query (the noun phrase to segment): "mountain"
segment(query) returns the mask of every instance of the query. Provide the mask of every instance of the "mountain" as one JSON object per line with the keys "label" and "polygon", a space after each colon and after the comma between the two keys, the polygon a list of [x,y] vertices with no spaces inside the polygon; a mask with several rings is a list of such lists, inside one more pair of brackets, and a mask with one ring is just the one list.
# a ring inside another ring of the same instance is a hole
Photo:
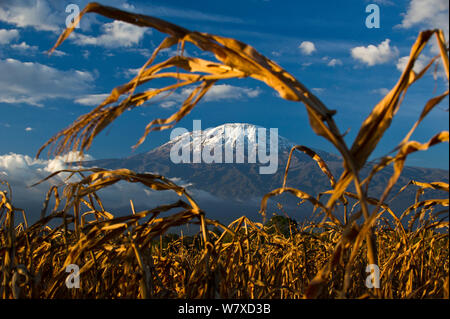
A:
{"label": "mountain", "polygon": [[[108,159],[83,162],[83,166],[96,166],[110,169],[127,168],[137,172],[151,172],[160,174],[170,178],[177,178],[190,185],[187,189],[201,190],[221,201],[219,206],[216,201],[206,200],[198,201],[211,209],[215,218],[231,220],[245,213],[249,215],[257,216],[261,198],[265,194],[274,189],[282,186],[285,168],[293,143],[283,137],[275,135],[261,127],[249,124],[231,123],[201,131],[185,132],[177,136],[166,143],[148,152],[121,159]],[[330,183],[315,161],[305,154],[297,151],[293,154],[286,186],[294,187],[315,196],[319,193],[330,189]],[[413,167],[406,167],[391,194],[395,194],[412,179],[424,182],[443,181],[448,182],[449,174],[447,170]],[[392,173],[392,168],[386,168],[375,176],[371,184],[369,196],[380,197]],[[341,158],[334,154],[315,149],[314,150],[327,164],[337,180],[343,170]],[[415,188],[411,187],[392,202],[392,209],[403,210],[414,202]],[[303,205],[300,209],[296,199],[288,195],[275,199],[291,210],[307,216],[311,213],[311,206]],[[277,160],[277,170],[272,174],[261,174],[261,167],[268,169],[271,160],[274,167]],[[370,171],[370,164],[360,172],[364,178]],[[274,151],[278,151],[277,157]],[[235,152],[230,153],[234,148]]]}

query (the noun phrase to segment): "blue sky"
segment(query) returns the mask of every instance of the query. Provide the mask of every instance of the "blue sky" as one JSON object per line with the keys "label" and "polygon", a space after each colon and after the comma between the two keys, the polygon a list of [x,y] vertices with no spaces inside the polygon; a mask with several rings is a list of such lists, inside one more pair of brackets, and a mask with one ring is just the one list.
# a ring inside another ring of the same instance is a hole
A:
{"label": "blue sky", "polygon": [[[331,109],[338,110],[335,119],[342,132],[349,131],[346,137],[349,145],[372,108],[398,80],[404,59],[420,30],[435,27],[444,28],[448,40],[448,0],[296,1],[255,0],[225,1],[113,1],[102,3],[161,18],[193,30],[233,37],[252,45],[259,51],[279,64],[314,92]],[[88,1],[16,0],[1,0],[0,6],[0,155],[10,152],[32,156],[47,139],[98,104],[101,98],[115,87],[131,79],[163,38],[157,31],[133,27],[90,14],[83,18],[80,28],[50,56],[44,52],[52,47],[65,25],[67,4],[78,4],[81,10]],[[279,129],[279,134],[297,143],[332,152],[336,152],[328,142],[312,133],[303,104],[281,100],[265,83],[249,79],[222,82],[178,125],[191,130],[193,119],[201,119],[204,128],[231,122],[245,122]],[[88,153],[95,158],[125,157],[133,154],[131,148],[143,133],[146,124],[154,118],[168,116],[176,110],[183,96],[181,92],[165,100],[152,103],[126,113],[96,139]],[[449,85],[439,67],[435,75],[431,72],[409,90],[406,98],[373,158],[385,155],[399,143],[417,119],[418,115],[428,99],[445,91]],[[445,99],[418,128],[412,138],[423,143],[439,131],[448,130],[448,99]],[[448,144],[433,146],[430,151],[416,153],[407,160],[408,165],[448,169],[449,157]],[[134,152],[144,152],[169,140],[170,131],[152,132],[147,140]],[[375,2],[380,8],[380,29],[365,27],[366,6]],[[418,63],[422,65],[437,53],[433,40]],[[188,55],[201,55],[198,49],[187,47]],[[169,50],[162,55],[167,57],[175,53]]]}

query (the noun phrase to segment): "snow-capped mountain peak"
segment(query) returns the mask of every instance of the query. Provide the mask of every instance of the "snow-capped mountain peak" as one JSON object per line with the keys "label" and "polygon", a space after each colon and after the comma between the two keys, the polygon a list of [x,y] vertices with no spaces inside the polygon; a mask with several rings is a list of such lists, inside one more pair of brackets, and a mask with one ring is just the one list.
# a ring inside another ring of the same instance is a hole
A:
{"label": "snow-capped mountain peak", "polygon": [[[194,130],[191,132],[186,132],[176,136],[164,145],[169,145],[181,142],[181,141],[188,142],[194,147],[200,145],[204,148],[205,147],[211,148],[218,145],[221,145],[226,148],[234,148],[238,144],[243,142],[246,148],[258,148],[258,143],[265,144],[267,149],[271,140],[277,137],[278,149],[291,148],[294,144],[285,138],[278,135],[278,129],[267,129],[263,127],[246,123],[227,123],[219,126],[202,130]],[[273,134],[277,136],[272,136]]]}

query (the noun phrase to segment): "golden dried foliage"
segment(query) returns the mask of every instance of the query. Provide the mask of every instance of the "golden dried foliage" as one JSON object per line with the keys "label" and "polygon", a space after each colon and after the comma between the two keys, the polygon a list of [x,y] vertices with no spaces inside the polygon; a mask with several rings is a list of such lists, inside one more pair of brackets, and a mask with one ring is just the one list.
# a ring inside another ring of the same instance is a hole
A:
{"label": "golden dried foliage", "polygon": [[[104,298],[338,298],[352,297],[405,298],[448,297],[448,209],[436,211],[438,207],[448,207],[449,199],[418,200],[426,188],[448,192],[448,183],[410,181],[400,192],[411,185],[419,187],[415,203],[402,212],[393,212],[385,201],[402,172],[407,155],[417,151],[424,151],[437,143],[448,142],[448,132],[443,131],[424,143],[409,140],[414,131],[431,110],[448,95],[448,91],[428,101],[414,126],[396,149],[397,155],[383,157],[362,183],[359,174],[389,127],[409,87],[423,76],[440,57],[448,79],[448,50],[442,30],[429,30],[421,32],[411,49],[409,60],[398,82],[374,108],[362,125],[352,145],[348,147],[333,119],[334,111],[329,109],[306,87],[281,67],[246,44],[234,39],[189,30],[157,18],[129,12],[91,2],[61,35],[51,52],[64,42],[85,13],[94,13],[142,27],[153,28],[167,35],[134,79],[114,89],[102,103],[50,139],[38,152],[38,157],[47,146],[55,146],[49,151],[56,155],[72,150],[87,151],[95,137],[127,110],[139,107],[148,101],[187,86],[196,86],[177,111],[167,118],[151,120],[135,147],[140,146],[151,131],[172,128],[191,111],[211,88],[220,80],[250,77],[263,82],[278,92],[281,98],[304,103],[307,110],[310,124],[315,133],[330,141],[343,157],[344,173],[336,180],[321,157],[306,146],[295,146],[290,152],[282,186],[265,195],[261,204],[261,212],[265,214],[268,198],[287,192],[312,204],[323,213],[323,221],[301,225],[287,236],[280,233],[272,233],[264,226],[242,217],[227,226],[208,218],[184,189],[162,176],[151,174],[139,174],[126,169],[112,171],[99,168],[57,171],[48,178],[63,172],[70,173],[61,197],[59,187],[49,188],[39,221],[28,227],[23,210],[23,222],[15,227],[15,212],[20,211],[11,204],[10,192],[0,192],[0,256],[2,283],[0,291],[2,298],[66,298],[81,297]],[[117,217],[106,211],[96,192],[118,182],[139,183],[144,187],[158,191],[172,191],[186,199],[137,213],[131,203],[132,215]],[[295,150],[302,151],[315,160],[324,174],[329,178],[331,187],[315,197],[298,189],[287,187],[287,178],[292,155]],[[190,223],[200,224],[200,232],[189,245],[182,238],[170,241],[164,248],[162,237],[169,228]],[[367,194],[372,177],[391,163],[395,169],[380,199],[370,198]],[[442,54],[433,58],[420,73],[413,72],[414,63],[434,34]],[[66,267],[69,263],[81,265],[82,288],[75,291],[65,287]],[[382,288],[373,290],[365,286],[367,264],[380,265]],[[182,56],[186,42],[213,54],[217,61]],[[161,78],[172,79],[174,83],[161,88],[138,91],[145,83]],[[178,45],[179,54],[162,62],[154,63],[161,50]],[[346,207],[343,221],[333,214],[338,201]],[[55,204],[53,210],[46,215],[53,194]],[[209,232],[207,225],[219,227],[221,232]],[[68,179],[76,173],[81,177],[78,183]],[[60,218],[61,224],[52,228],[48,224]],[[404,218],[411,215],[407,229],[403,226]],[[357,200],[352,209],[348,210],[349,199]],[[352,181],[357,193],[346,190]],[[329,195],[326,205],[320,201],[323,195]],[[389,214],[393,224],[382,214]]]}

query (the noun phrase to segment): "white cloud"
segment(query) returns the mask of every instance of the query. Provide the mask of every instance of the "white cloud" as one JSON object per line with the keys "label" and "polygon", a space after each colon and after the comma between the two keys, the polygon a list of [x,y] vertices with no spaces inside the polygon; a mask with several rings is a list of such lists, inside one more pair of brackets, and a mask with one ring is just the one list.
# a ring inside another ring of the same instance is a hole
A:
{"label": "white cloud", "polygon": [[25,130],[26,131],[28,132],[33,130],[34,129],[30,127],[26,127]]}
{"label": "white cloud", "polygon": [[[33,184],[46,177],[55,171],[68,168],[66,162],[78,161],[82,159],[78,152],[70,152],[63,156],[58,156],[49,160],[36,159],[26,155],[11,153],[4,155],[0,155],[0,171],[4,175],[1,177],[11,183],[11,186],[21,186],[25,187]],[[62,180],[59,176],[50,180],[50,184],[56,184],[53,182],[61,182]],[[84,160],[93,160],[92,156],[85,154]],[[67,175],[60,175],[62,176],[68,176]]]}
{"label": "white cloud", "polygon": [[[249,88],[238,87],[230,85],[224,84],[216,85],[211,88],[205,96],[205,101],[213,101],[235,99],[239,99],[248,97],[249,98],[256,98],[261,94],[261,90],[258,88],[253,89]],[[189,93],[190,89],[186,89]]]}
{"label": "white cloud", "polygon": [[[449,0],[411,0],[407,12],[403,14],[403,18],[402,23],[398,26],[406,29],[414,27],[434,29],[442,29],[448,42],[449,36]],[[431,40],[431,48],[430,50],[432,54],[439,54],[440,52],[436,39]]]}
{"label": "white cloud", "polygon": [[[442,60],[438,59],[434,64],[438,63],[437,69],[433,66],[428,70],[428,74],[432,74],[436,78],[440,78],[447,82],[447,77],[442,64]],[[418,73],[423,70],[426,66],[431,60],[432,58],[422,53],[419,57],[415,62],[413,69],[414,73]],[[396,68],[402,73],[405,68],[409,58],[409,56],[406,56],[399,58],[396,64]]]}
{"label": "white cloud", "polygon": [[42,101],[52,98],[70,98],[89,89],[93,82],[94,78],[90,72],[75,70],[64,71],[35,62],[24,62],[14,59],[9,58],[4,60],[0,60],[0,103],[24,103],[37,106],[42,106]]}
{"label": "white cloud", "polygon": [[163,108],[169,108],[173,107],[182,102],[183,101],[181,101],[177,103],[178,102],[171,100],[167,100],[169,101],[164,101],[159,105]]}
{"label": "white cloud", "polygon": [[138,74],[141,69],[140,67],[138,68],[129,68],[124,71],[124,75],[127,77],[133,77],[137,75],[138,75]]}
{"label": "white cloud", "polygon": [[[58,50],[54,50],[52,53],[52,55],[59,57],[64,56],[68,55],[66,54],[68,53]],[[47,53],[46,51],[45,53]]]}
{"label": "white cloud", "polygon": [[109,48],[126,47],[130,47],[139,43],[143,38],[145,33],[150,31],[147,29],[136,26],[120,21],[113,21],[102,26],[102,34],[97,37],[88,36],[81,34],[76,34],[75,32],[71,38],[72,38],[76,44],[81,45],[88,45],[101,46]]}
{"label": "white cloud", "polygon": [[9,30],[7,29],[0,29],[0,44],[7,44],[11,42],[13,40],[18,38],[19,37],[19,33],[18,30],[14,29]]}
{"label": "white cloud", "polygon": [[[419,57],[415,62],[413,69],[413,71],[417,73],[419,72],[426,66],[430,59],[423,54],[419,56]],[[402,73],[406,66],[409,59],[409,56],[405,56],[400,58],[399,58],[396,64],[396,68]]]}
{"label": "white cloud", "polygon": [[[440,78],[447,82],[447,77],[442,64],[442,60],[438,59],[433,66],[431,66],[426,74],[433,75],[435,79]],[[421,72],[427,65],[431,61],[431,57],[428,56],[422,53],[415,62],[413,69],[414,72],[417,73]],[[399,58],[396,64],[397,71],[403,72],[406,66],[410,56],[404,56]],[[436,62],[437,64],[437,68],[435,68]]]}
{"label": "white cloud", "polygon": [[[80,160],[80,156],[76,153],[71,152],[65,156],[56,158],[49,160],[43,160],[31,158],[30,156],[12,153],[0,155],[0,179],[8,181],[11,184],[13,204],[18,207],[38,213],[42,206],[46,193],[51,185],[63,184],[63,179],[67,177],[67,173],[62,174],[51,179],[35,187],[30,188],[29,186],[43,179],[55,171],[68,168],[64,161]],[[94,159],[90,156],[86,155],[85,159]]]}
{"label": "white cloud", "polygon": [[83,157],[79,152],[73,151],[71,151],[62,156],[58,156],[54,159],[65,161],[63,162],[69,162],[86,161],[90,161],[94,160],[94,157],[92,155],[88,154],[84,154]]}
{"label": "white cloud", "polygon": [[303,41],[299,46],[299,48],[304,55],[310,55],[314,52],[316,51],[316,47],[315,47],[314,43],[313,43],[309,41]]}
{"label": "white cloud", "polygon": [[66,16],[65,12],[61,12],[63,8],[60,3],[52,5],[47,1],[43,0],[3,0],[0,6],[0,21],[2,21],[20,27],[32,27],[37,30],[42,31],[50,31],[57,32],[61,30],[61,26],[64,26],[64,23]]}
{"label": "white cloud", "polygon": [[88,50],[84,50],[82,54],[83,56],[83,58],[88,59],[90,55],[90,52]]}
{"label": "white cloud", "polygon": [[0,96],[0,103],[13,104],[27,104],[35,106],[41,107],[44,105],[40,103],[39,102],[35,97],[30,97],[22,96],[18,97],[4,96]]}
{"label": "white cloud", "polygon": [[89,106],[96,106],[100,104],[105,98],[109,96],[109,94],[92,94],[88,95],[85,95],[81,97],[76,99],[75,102],[76,103]]}
{"label": "white cloud", "polygon": [[[239,87],[226,84],[222,84],[220,85],[216,85],[211,88],[202,99],[205,102],[209,102],[229,100],[243,99],[248,98],[256,98],[261,94],[261,90],[258,88],[253,89],[249,88]],[[184,101],[189,95],[193,90],[193,88],[185,88],[179,92],[174,92],[166,98],[165,97],[159,105],[164,108],[169,108],[178,105]],[[160,94],[162,98],[165,94]]]}
{"label": "white cloud", "polygon": [[179,48],[175,47],[169,47],[171,48],[167,48],[160,50],[161,54],[163,54],[168,57],[174,57],[183,54],[183,56],[193,56],[192,53],[191,55],[185,47],[183,51]]}
{"label": "white cloud", "polygon": [[316,92],[314,93],[320,94],[324,92],[326,90],[323,88],[312,88],[312,91]]}
{"label": "white cloud", "polygon": [[131,10],[129,11],[134,10],[136,9],[134,5],[130,4],[129,4],[125,2],[125,3],[122,4],[122,7],[126,10]]}
{"label": "white cloud", "polygon": [[[65,11],[65,6],[71,2],[66,1],[47,0],[0,0],[0,21],[21,27],[31,27],[37,30],[42,31],[60,32],[65,26],[65,20],[68,14]],[[108,5],[115,7],[121,7],[126,10],[138,12],[154,16],[178,18],[199,21],[210,21],[216,23],[241,23],[246,22],[241,19],[235,17],[213,14],[209,14],[200,10],[191,10],[184,8],[178,8],[166,6],[152,5],[148,3],[136,5],[125,3],[120,0],[109,0]],[[85,15],[80,23],[83,30],[90,29],[91,24],[101,23],[95,15]],[[80,0],[73,3],[79,4],[80,10],[90,1],[84,0]]]}
{"label": "white cloud", "polygon": [[[82,160],[78,153],[72,152],[63,157],[58,157],[47,160],[35,159],[26,155],[10,153],[4,155],[0,155],[0,180],[6,180],[11,184],[13,204],[17,207],[25,209],[28,221],[32,223],[38,219],[46,194],[52,185],[63,186],[70,173],[61,173],[42,183],[33,187],[28,187],[47,177],[52,173],[64,169],[71,168],[73,169],[81,167],[69,166],[66,162],[76,162]],[[129,201],[132,200],[137,210],[152,208],[158,205],[174,202],[180,198],[174,191],[153,191],[138,183],[132,183],[120,182],[97,192],[104,205],[106,210],[115,215],[123,214],[126,207],[126,213],[131,213],[129,209]],[[205,191],[193,188],[189,184],[178,178],[170,178],[179,185],[187,188],[190,194],[197,200],[217,200],[216,197]],[[68,182],[74,182],[79,181],[79,177],[74,176]],[[94,160],[91,156],[85,155],[84,160]],[[48,213],[54,204],[50,201]],[[60,189],[60,197],[62,194],[62,186]],[[61,205],[64,206],[64,199]],[[4,189],[0,184],[0,189]],[[88,175],[87,171],[83,174]]]}
{"label": "white cloud", "polygon": [[351,54],[353,58],[357,60],[370,66],[386,63],[394,59],[398,56],[399,52],[395,46],[393,47],[390,46],[390,39],[386,39],[386,40],[379,44],[378,46],[370,45],[366,47],[362,46],[353,48],[351,50]]}
{"label": "white cloud", "polygon": [[371,91],[371,93],[378,94],[384,96],[388,94],[390,90],[386,88],[378,88],[380,89],[375,89]]}
{"label": "white cloud", "polygon": [[34,51],[38,50],[38,47],[36,46],[31,46],[26,43],[24,41],[19,44],[15,44],[11,45],[11,48],[24,51]]}
{"label": "white cloud", "polygon": [[339,59],[334,59],[334,58],[330,60],[327,65],[331,67],[333,67],[339,65],[343,65],[342,61]]}
{"label": "white cloud", "polygon": [[411,0],[407,11],[404,15],[401,25],[401,27],[405,28],[409,28],[413,26],[420,25],[424,25],[428,27],[435,28],[440,28],[448,31],[449,27],[449,0]]}
{"label": "white cloud", "polygon": [[[202,101],[208,102],[230,100],[249,98],[256,98],[261,94],[261,90],[258,88],[253,89],[242,87],[238,87],[226,84],[213,86],[203,98]],[[170,108],[183,102],[193,90],[193,88],[185,88],[178,92],[173,92],[166,98],[162,99],[159,105],[164,108]],[[76,99],[74,103],[90,106],[95,106],[100,104],[110,94],[91,94],[87,95],[84,95]],[[159,97],[163,98],[167,93],[162,93]],[[129,69],[134,72],[137,69]]]}
{"label": "white cloud", "polygon": [[272,51],[271,54],[276,57],[279,57],[283,54],[279,51]]}

